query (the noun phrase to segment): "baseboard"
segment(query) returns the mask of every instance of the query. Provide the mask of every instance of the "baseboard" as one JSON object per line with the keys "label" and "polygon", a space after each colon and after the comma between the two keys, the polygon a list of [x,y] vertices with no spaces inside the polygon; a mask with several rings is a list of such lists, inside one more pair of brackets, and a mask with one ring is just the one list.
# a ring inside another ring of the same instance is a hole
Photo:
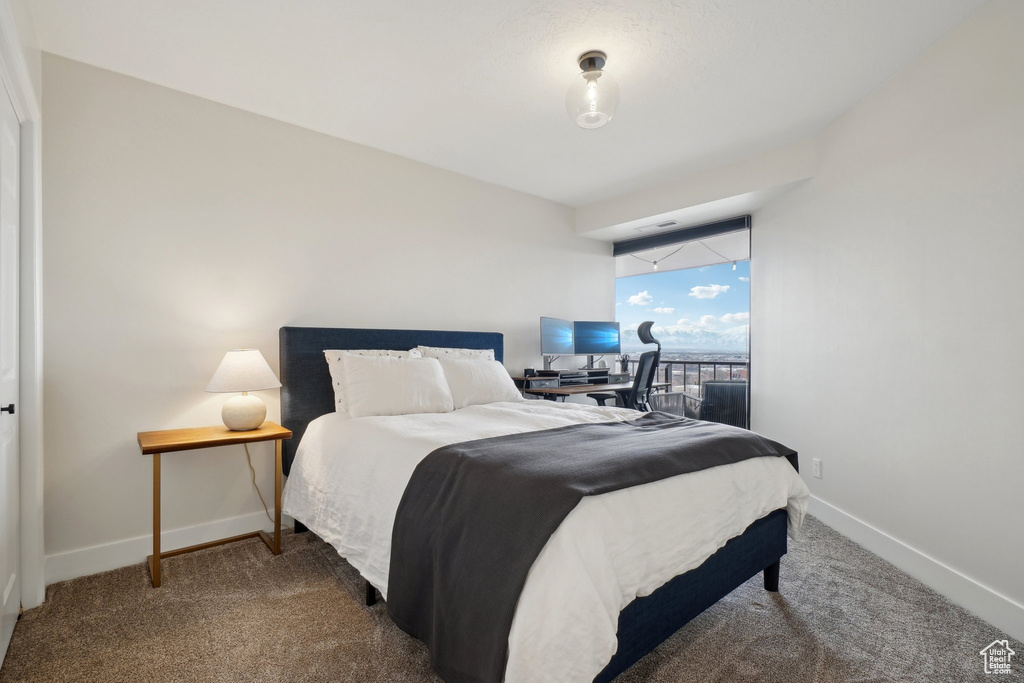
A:
{"label": "baseboard", "polygon": [[[152,535],[145,535],[100,545],[83,548],[47,556],[45,563],[45,585],[144,562],[152,552]],[[256,512],[193,526],[164,531],[161,536],[161,546],[164,551],[242,534],[260,529],[270,531],[273,527],[263,512]]]}
{"label": "baseboard", "polygon": [[808,512],[822,522],[915,578],[950,600],[966,609],[1018,641],[1024,641],[1024,606],[984,585],[844,511],[816,497],[811,495]]}

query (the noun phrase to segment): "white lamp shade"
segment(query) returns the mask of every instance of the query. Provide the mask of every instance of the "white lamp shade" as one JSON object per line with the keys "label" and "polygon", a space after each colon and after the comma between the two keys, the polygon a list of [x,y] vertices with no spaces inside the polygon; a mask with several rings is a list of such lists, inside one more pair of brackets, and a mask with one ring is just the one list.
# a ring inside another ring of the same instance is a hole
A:
{"label": "white lamp shade", "polygon": [[279,388],[281,384],[258,349],[236,349],[227,352],[207,386],[206,391],[218,393],[257,391],[268,389]]}

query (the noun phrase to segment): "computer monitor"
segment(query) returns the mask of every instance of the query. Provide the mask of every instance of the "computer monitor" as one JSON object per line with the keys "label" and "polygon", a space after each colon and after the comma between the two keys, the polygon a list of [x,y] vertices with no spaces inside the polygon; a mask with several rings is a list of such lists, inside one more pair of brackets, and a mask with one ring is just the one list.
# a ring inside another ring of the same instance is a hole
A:
{"label": "computer monitor", "polygon": [[540,317],[541,345],[541,354],[545,356],[574,355],[574,349],[573,322],[571,321],[547,317]]}
{"label": "computer monitor", "polygon": [[621,353],[620,332],[619,322],[597,321],[575,321],[574,326],[574,346],[576,355],[594,355],[617,354]]}

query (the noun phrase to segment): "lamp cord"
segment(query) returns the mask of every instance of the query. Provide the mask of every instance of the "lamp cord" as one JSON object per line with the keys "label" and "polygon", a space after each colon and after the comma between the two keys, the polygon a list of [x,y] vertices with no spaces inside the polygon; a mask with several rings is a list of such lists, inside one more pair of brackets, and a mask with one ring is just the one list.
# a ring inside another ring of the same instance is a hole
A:
{"label": "lamp cord", "polygon": [[269,515],[269,510],[260,491],[256,482],[256,475],[251,460],[251,456],[247,444],[243,443],[243,445],[247,458],[247,462],[251,473],[252,483],[263,506],[268,519],[273,525],[274,519]]}

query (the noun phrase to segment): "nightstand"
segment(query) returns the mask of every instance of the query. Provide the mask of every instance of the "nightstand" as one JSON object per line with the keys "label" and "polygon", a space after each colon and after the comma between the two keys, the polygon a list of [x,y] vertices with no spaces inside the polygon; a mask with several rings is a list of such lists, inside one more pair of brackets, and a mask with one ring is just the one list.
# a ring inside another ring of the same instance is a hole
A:
{"label": "nightstand", "polygon": [[[282,441],[291,437],[293,432],[267,420],[257,429],[246,431],[232,431],[223,426],[143,432],[138,432],[138,442],[143,455],[153,455],[153,554],[147,558],[153,586],[158,588],[161,584],[160,561],[166,558],[202,549],[255,537],[261,538],[275,556],[280,554],[281,528]],[[182,548],[161,553],[160,500],[161,493],[160,472],[162,454],[221,446],[246,444],[263,441],[275,441],[275,523],[273,539],[263,530]]]}

